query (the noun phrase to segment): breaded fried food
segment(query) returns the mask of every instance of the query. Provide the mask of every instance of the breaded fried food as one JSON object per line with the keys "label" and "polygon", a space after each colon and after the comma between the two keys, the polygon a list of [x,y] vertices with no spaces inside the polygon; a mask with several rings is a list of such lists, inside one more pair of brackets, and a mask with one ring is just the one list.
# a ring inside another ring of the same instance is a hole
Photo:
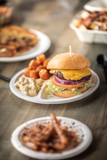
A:
{"label": "breaded fried food", "polygon": [[51,59],[47,59],[43,62],[43,66],[47,67],[48,63],[50,60]]}
{"label": "breaded fried food", "polygon": [[39,41],[37,35],[34,34],[27,29],[17,26],[13,25],[9,26],[8,26],[0,29],[0,39],[1,37],[0,42],[2,44],[11,45],[15,46],[16,50],[22,52],[23,52],[30,49],[31,48],[35,46],[38,42]]}
{"label": "breaded fried food", "polygon": [[0,45],[0,57],[12,57],[16,54],[16,50],[14,46],[4,45]]}
{"label": "breaded fried food", "polygon": [[30,71],[31,69],[30,68],[26,68],[24,72],[24,75],[27,77],[31,76],[30,75]]}
{"label": "breaded fried food", "polygon": [[40,54],[42,55],[38,55],[36,58],[36,59],[38,63],[38,64],[42,64],[45,60],[46,58],[44,54]]}
{"label": "breaded fried food", "polygon": [[46,67],[42,65],[40,65],[36,68],[36,72],[37,70],[38,72],[42,69],[46,69]]}
{"label": "breaded fried food", "polygon": [[41,69],[39,73],[40,78],[44,80],[45,80],[49,79],[51,75],[50,74],[48,71],[49,70],[43,69]]}
{"label": "breaded fried food", "polygon": [[31,60],[29,64],[29,68],[32,69],[36,70],[38,64],[37,63],[35,60]]}
{"label": "breaded fried food", "polygon": [[31,70],[30,73],[30,78],[38,79],[39,77],[39,72],[38,72],[35,70]]}

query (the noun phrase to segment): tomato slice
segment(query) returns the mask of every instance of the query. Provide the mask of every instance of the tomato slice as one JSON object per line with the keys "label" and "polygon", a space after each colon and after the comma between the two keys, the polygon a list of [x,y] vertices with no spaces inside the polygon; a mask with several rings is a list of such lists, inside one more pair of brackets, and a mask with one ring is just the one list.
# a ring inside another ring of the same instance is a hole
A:
{"label": "tomato slice", "polygon": [[77,84],[73,85],[67,85],[56,82],[54,78],[53,77],[52,82],[53,84],[59,87],[64,88],[70,89],[77,88],[83,85],[85,82],[81,82]]}

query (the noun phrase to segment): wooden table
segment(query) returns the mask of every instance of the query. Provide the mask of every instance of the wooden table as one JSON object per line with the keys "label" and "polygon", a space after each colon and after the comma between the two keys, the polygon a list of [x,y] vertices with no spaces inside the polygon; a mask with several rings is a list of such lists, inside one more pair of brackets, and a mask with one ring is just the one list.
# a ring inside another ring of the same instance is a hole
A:
{"label": "wooden table", "polygon": [[[40,1],[32,0],[17,0],[13,1],[14,11],[13,18],[11,23],[14,24],[29,28],[32,28],[43,32],[49,36],[52,42],[50,49],[46,53],[46,57],[50,58],[57,54],[68,51],[69,44],[71,44],[73,52],[79,53],[86,56],[90,61],[91,65],[91,69],[97,73],[100,78],[100,85],[98,89],[93,94],[86,98],[82,100],[75,102],[66,104],[50,105],[36,104],[25,101],[17,97],[10,91],[8,83],[0,79],[0,160],[34,160],[30,158],[23,155],[13,148],[10,141],[11,134],[16,127],[29,120],[36,118],[48,116],[52,113],[54,113],[58,116],[62,116],[76,119],[84,123],[89,126],[92,131],[93,135],[93,142],[87,150],[81,154],[70,159],[75,160],[106,160],[107,158],[107,104],[107,86],[105,83],[105,78],[102,69],[98,67],[96,62],[96,58],[99,53],[107,54],[107,45],[103,44],[86,44],[79,41],[74,31],[69,28],[69,23],[73,17],[79,10],[83,9],[83,5],[88,1],[86,0],[78,0],[72,1],[68,0],[67,3],[62,0],[56,1],[44,0]],[[29,64],[30,60],[12,63],[0,63],[0,73],[3,75],[11,78],[16,73],[24,68]],[[64,9],[63,3],[66,3],[66,7]],[[58,2],[61,1],[61,4]]]}

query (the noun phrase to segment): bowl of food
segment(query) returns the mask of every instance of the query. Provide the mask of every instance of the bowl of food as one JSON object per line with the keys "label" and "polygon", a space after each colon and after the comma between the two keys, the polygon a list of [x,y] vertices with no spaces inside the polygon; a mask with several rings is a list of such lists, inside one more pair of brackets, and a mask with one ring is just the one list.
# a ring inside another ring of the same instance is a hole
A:
{"label": "bowl of food", "polygon": [[85,11],[83,10],[76,14],[76,15],[72,21],[71,21],[69,25],[71,29],[73,29],[77,35],[80,41],[88,43],[103,43],[107,44],[107,11],[97,11],[91,12]]}
{"label": "bowl of food", "polygon": [[[0,38],[1,36],[0,45],[3,49],[4,47],[7,52],[8,57],[9,57],[8,53],[9,47],[12,48],[10,47],[14,47],[15,50],[18,55],[18,53],[22,53],[26,51],[27,51],[36,46],[39,41],[39,40],[36,34],[33,33],[28,30],[28,29],[21,27],[13,25],[9,25],[11,26],[2,27],[1,29]],[[1,55],[0,53],[0,57],[3,57],[2,53]],[[14,56],[14,53],[13,55],[12,53],[10,57]],[[5,55],[4,57],[6,57]]]}
{"label": "bowl of food", "polygon": [[48,36],[41,32],[33,29],[29,29],[14,25],[8,25],[10,26],[1,27],[0,32],[0,62],[12,62],[21,61],[33,58],[40,54],[45,53],[49,48],[51,44],[51,42]]}

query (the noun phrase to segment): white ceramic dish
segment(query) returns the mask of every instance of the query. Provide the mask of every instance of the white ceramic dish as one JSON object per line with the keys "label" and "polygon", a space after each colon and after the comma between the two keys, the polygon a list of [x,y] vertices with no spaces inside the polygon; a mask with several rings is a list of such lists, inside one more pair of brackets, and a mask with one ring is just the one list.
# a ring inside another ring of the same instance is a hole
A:
{"label": "white ceramic dish", "polygon": [[22,70],[15,75],[11,80],[10,83],[10,88],[13,93],[18,97],[27,101],[35,103],[46,104],[60,104],[72,102],[82,99],[88,96],[94,92],[98,87],[100,82],[99,79],[99,78],[95,72],[91,70],[93,77],[93,81],[95,85],[95,86],[92,87],[83,93],[77,96],[76,96],[69,98],[62,98],[57,96],[51,95],[50,96],[45,94],[44,89],[45,85],[43,85],[41,90],[39,91],[38,95],[34,97],[30,97],[25,95],[18,90],[15,86],[14,84],[15,84],[17,78],[21,76],[20,75],[24,72],[24,69]]}
{"label": "white ceramic dish", "polygon": [[73,29],[77,35],[80,41],[87,43],[102,43],[107,44],[107,31],[103,31],[91,30],[82,30],[78,28],[75,27],[72,23],[74,19],[75,19],[79,18],[81,14],[83,11],[80,11],[80,12],[76,14],[76,15],[72,21],[71,21],[69,25],[71,29]]}
{"label": "white ceramic dish", "polygon": [[85,9],[91,12],[96,11],[102,11],[103,9],[107,10],[107,0],[93,0],[91,1],[90,1],[84,5],[84,9]]}
{"label": "white ceramic dish", "polygon": [[[34,123],[35,121],[35,125],[37,123],[41,123],[48,122],[50,121],[50,117],[43,117],[45,118],[40,118],[31,120],[21,125],[17,128],[15,130],[12,134],[11,138],[11,142],[14,147],[20,152],[25,155],[33,158],[44,159],[54,159],[52,160],[59,159],[63,159],[75,156],[81,153],[88,148],[92,141],[92,134],[89,128],[84,124],[74,119],[62,117],[58,117],[56,118],[61,119],[61,126],[66,126],[70,129],[68,130],[78,130],[77,134],[82,138],[82,142],[76,147],[75,148],[64,151],[62,153],[58,153],[54,154],[45,153],[34,151],[23,146],[19,140],[18,136],[19,136],[20,131],[29,124]],[[72,129],[71,127],[72,125]]]}
{"label": "white ceramic dish", "polygon": [[36,57],[36,56],[45,52],[48,50],[51,44],[51,42],[48,36],[41,32],[31,29],[30,30],[30,31],[38,36],[39,40],[38,44],[34,47],[28,51],[27,51],[23,53],[18,56],[11,57],[1,58],[0,56],[0,62],[11,62],[22,61]]}

